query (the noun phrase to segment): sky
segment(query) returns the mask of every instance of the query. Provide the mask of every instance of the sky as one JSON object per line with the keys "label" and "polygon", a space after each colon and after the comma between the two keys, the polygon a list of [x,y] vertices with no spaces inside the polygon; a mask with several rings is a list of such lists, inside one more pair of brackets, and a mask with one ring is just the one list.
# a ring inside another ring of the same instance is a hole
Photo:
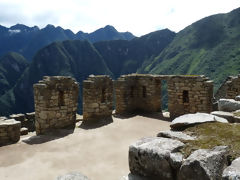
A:
{"label": "sky", "polygon": [[113,25],[119,32],[124,32],[128,31],[133,33],[134,35],[139,36],[161,29],[167,28],[173,31],[177,32],[196,21],[207,16],[219,13],[226,13],[236,8],[240,7],[240,0],[0,0],[0,25],[9,27],[18,23],[30,26],[36,25],[41,28],[45,27],[48,24],[52,24],[56,26],[60,26],[65,29],[70,29],[74,32],[83,31],[89,33],[107,25]]}

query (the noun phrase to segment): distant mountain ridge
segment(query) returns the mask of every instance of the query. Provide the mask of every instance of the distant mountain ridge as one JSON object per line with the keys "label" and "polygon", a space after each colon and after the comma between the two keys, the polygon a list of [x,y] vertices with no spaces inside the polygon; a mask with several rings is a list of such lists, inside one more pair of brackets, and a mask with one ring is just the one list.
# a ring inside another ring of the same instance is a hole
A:
{"label": "distant mountain ridge", "polygon": [[[34,57],[29,67],[24,72],[14,86],[6,93],[0,97],[0,115],[23,112],[29,112],[34,110],[33,101],[33,84],[37,82],[47,75],[50,76],[58,75],[67,76],[73,76],[82,86],[82,81],[86,79],[91,74],[105,74],[115,78],[126,72],[130,73],[134,73],[138,68],[142,66],[143,62],[148,59],[154,54],[158,53],[174,39],[175,33],[167,29],[148,34],[139,38],[135,38],[129,41],[123,40],[104,41],[97,43],[91,43],[88,41],[74,40],[70,40],[59,42],[55,42],[39,50]],[[82,107],[81,91],[80,87],[79,108],[80,112]]]}
{"label": "distant mountain ridge", "polygon": [[[162,30],[150,33],[144,36],[130,40],[123,40],[101,41],[93,43],[89,41],[73,40],[52,43],[39,50],[35,55],[33,60],[13,86],[10,87],[0,98],[0,115],[4,115],[12,113],[21,113],[33,111],[33,98],[32,85],[46,75],[69,75],[76,78],[81,83],[89,74],[107,74],[114,78],[118,78],[121,74],[136,73],[167,74],[203,74],[214,80],[216,87],[229,75],[237,75],[240,71],[240,7],[228,13],[210,16],[202,19],[185,28],[177,34],[167,29]],[[44,30],[56,38],[59,34],[54,33],[55,27],[50,26]],[[79,95],[79,110],[81,110],[82,101]],[[79,32],[77,36],[85,36],[89,36],[85,33]],[[101,34],[104,38],[104,34],[101,29],[95,34]],[[68,31],[63,35],[72,36],[71,31]],[[163,93],[163,105],[165,102],[167,95]],[[27,27],[22,27],[25,31],[29,31]],[[112,31],[112,27],[107,27],[108,31]],[[163,89],[166,88],[166,83],[163,83]],[[4,27],[0,27],[0,31],[4,31]],[[13,33],[18,28],[13,28]],[[30,31],[35,31],[31,28]]]}
{"label": "distant mountain ridge", "polygon": [[0,57],[10,51],[17,52],[21,54],[26,58],[31,61],[33,56],[38,50],[51,43],[56,41],[71,40],[87,40],[93,43],[98,41],[115,40],[130,40],[136,37],[129,32],[119,32],[112,26],[108,25],[95,31],[91,33],[85,33],[81,31],[75,34],[69,29],[66,30],[60,27],[56,27],[52,25],[47,25],[44,29],[39,29],[37,26],[31,27],[21,24],[17,24],[8,28],[0,25]]}

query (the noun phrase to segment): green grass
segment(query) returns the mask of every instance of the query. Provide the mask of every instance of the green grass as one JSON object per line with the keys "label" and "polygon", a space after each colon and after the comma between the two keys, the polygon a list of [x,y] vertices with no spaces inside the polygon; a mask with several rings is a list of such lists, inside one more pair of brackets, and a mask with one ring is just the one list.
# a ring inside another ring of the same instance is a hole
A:
{"label": "green grass", "polygon": [[240,117],[240,112],[234,112],[233,115],[239,117]]}
{"label": "green grass", "polygon": [[186,141],[186,146],[181,149],[181,152],[185,155],[183,156],[187,157],[194,151],[200,149],[210,149],[216,146],[223,146],[221,145],[228,146],[230,149],[229,154],[230,160],[234,160],[236,158],[240,156],[240,124],[236,124],[224,123],[214,122],[216,123],[206,123],[198,125],[188,128],[184,131],[185,133],[193,135],[197,137],[197,140],[190,141]]}

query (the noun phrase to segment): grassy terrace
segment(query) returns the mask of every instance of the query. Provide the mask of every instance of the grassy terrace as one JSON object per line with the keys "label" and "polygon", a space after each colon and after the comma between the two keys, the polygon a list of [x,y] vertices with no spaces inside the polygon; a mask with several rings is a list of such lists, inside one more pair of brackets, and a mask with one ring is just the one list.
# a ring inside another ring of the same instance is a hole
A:
{"label": "grassy terrace", "polygon": [[230,148],[229,155],[230,161],[234,160],[236,157],[240,157],[240,124],[221,123],[215,122],[213,123],[206,123],[197,125],[193,127],[188,128],[184,131],[185,133],[193,135],[197,137],[197,140],[191,141],[187,141],[186,146],[182,149],[181,150],[185,157],[188,157],[191,153],[192,152],[198,149],[210,149],[216,146],[225,145],[229,147]]}

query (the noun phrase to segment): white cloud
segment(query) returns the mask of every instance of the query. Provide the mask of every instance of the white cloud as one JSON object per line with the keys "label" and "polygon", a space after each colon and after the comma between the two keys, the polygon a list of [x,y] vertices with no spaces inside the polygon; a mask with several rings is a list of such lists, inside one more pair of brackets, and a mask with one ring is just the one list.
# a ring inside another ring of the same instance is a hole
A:
{"label": "white cloud", "polygon": [[25,24],[29,26],[37,25],[41,27],[51,24],[65,28],[71,29],[75,32],[81,30],[87,32],[91,32],[108,24],[113,25],[118,31],[129,31],[137,35],[142,35],[161,28],[168,28],[175,31],[179,31],[188,25],[206,16],[218,13],[224,13],[240,6],[239,0],[203,0],[199,1],[193,0],[126,0],[63,0],[43,0],[39,1],[27,0],[0,0],[0,13],[1,11],[0,22],[1,25],[10,26],[19,23]]}

